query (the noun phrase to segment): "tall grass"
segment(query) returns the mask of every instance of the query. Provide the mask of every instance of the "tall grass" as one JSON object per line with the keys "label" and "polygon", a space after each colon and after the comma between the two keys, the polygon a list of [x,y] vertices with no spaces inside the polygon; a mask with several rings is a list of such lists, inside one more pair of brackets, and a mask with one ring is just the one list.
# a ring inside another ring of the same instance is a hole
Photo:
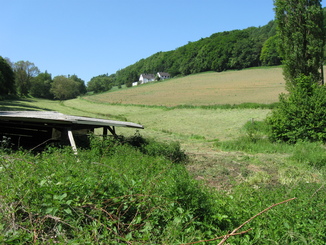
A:
{"label": "tall grass", "polygon": [[324,145],[322,142],[299,142],[295,144],[291,144],[280,142],[274,142],[270,141],[268,137],[269,131],[267,124],[263,121],[248,121],[243,127],[241,136],[233,140],[222,142],[216,143],[216,147],[220,147],[224,150],[231,150],[242,151],[250,153],[286,153],[291,155],[290,160],[295,162],[300,163],[308,164],[315,167],[322,167],[326,165],[326,157]]}

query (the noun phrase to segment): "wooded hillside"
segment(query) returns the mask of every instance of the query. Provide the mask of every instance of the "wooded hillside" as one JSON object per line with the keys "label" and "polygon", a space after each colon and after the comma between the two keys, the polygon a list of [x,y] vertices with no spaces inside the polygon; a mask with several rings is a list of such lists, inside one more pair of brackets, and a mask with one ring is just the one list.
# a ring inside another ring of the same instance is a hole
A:
{"label": "wooded hillside", "polygon": [[[149,57],[118,71],[116,74],[116,84],[126,84],[131,86],[131,82],[138,81],[140,73],[155,73],[159,71],[169,72],[174,77],[180,75],[187,75],[207,71],[223,71],[231,69],[241,69],[249,67],[253,67],[263,65],[280,65],[280,60],[274,47],[275,40],[276,28],[274,21],[270,21],[267,25],[260,27],[252,27],[242,30],[236,30],[217,33],[213,34],[209,37],[201,39],[195,42],[189,42],[188,44],[171,51],[163,52],[159,52]],[[261,58],[262,50],[264,54]]]}

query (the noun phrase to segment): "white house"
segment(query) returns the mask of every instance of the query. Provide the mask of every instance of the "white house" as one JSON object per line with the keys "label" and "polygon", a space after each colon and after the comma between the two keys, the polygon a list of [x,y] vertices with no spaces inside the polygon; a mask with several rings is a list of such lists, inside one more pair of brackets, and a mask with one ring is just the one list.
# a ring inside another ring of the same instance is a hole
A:
{"label": "white house", "polygon": [[161,80],[168,79],[170,78],[170,74],[165,72],[158,72],[157,75]]}
{"label": "white house", "polygon": [[150,82],[155,80],[155,75],[153,74],[141,74],[139,80],[140,83],[138,84],[142,84]]}

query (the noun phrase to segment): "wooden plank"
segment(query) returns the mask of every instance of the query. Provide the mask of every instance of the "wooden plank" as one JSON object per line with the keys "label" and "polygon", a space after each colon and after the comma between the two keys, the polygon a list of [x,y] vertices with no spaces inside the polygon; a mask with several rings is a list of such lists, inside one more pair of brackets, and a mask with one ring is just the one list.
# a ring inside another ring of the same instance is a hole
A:
{"label": "wooden plank", "polygon": [[71,129],[68,129],[68,137],[73,150],[75,155],[76,155],[78,154],[77,149],[73,135],[73,134]]}
{"label": "wooden plank", "polygon": [[45,123],[43,124],[51,123],[59,125],[61,124],[66,125],[71,125],[71,127],[76,127],[73,125],[78,125],[82,128],[82,125],[90,127],[101,127],[105,126],[127,127],[143,129],[144,128],[142,125],[130,122],[117,121],[111,120],[84,117],[67,115],[60,113],[52,111],[53,112],[43,111],[0,111],[0,121],[15,121],[24,122]]}

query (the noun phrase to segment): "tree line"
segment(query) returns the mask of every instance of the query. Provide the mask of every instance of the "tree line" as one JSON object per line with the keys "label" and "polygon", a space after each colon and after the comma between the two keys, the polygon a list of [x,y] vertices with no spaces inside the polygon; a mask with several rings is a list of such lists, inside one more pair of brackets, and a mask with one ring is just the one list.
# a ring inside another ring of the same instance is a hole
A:
{"label": "tree line", "polygon": [[101,75],[94,77],[88,82],[87,86],[85,85],[85,81],[80,78],[76,75],[67,75],[69,76],[60,75],[53,78],[51,74],[46,71],[42,73],[34,63],[27,61],[20,61],[13,63],[7,58],[0,57],[0,98],[32,96],[38,98],[63,100],[75,98],[78,96],[83,95],[90,91],[97,93],[111,89],[113,85],[113,80],[112,76],[105,75]]}

